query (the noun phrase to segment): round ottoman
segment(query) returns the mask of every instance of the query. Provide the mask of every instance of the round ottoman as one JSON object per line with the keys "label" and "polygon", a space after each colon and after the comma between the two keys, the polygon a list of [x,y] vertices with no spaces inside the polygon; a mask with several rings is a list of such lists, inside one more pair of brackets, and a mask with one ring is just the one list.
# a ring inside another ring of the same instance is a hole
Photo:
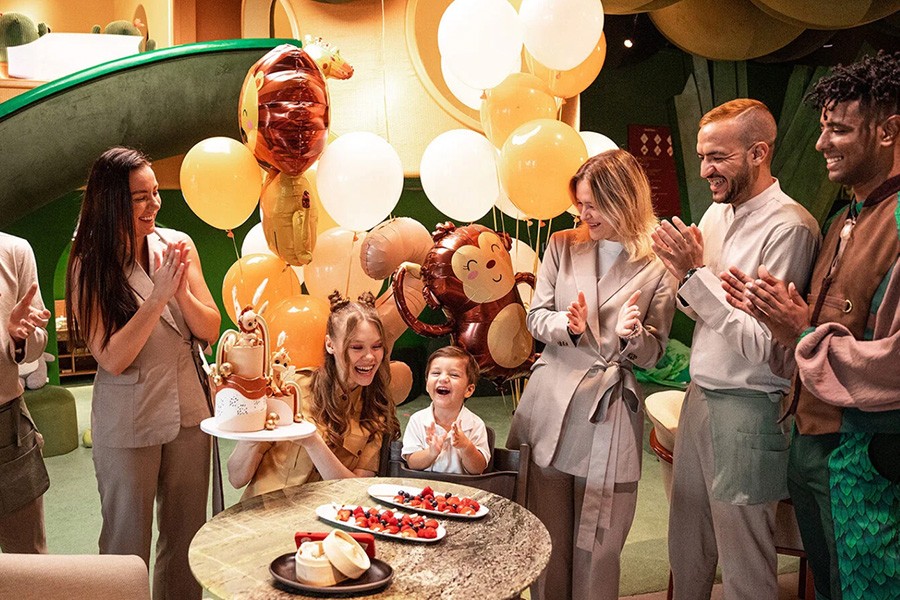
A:
{"label": "round ottoman", "polygon": [[60,386],[46,385],[36,390],[25,390],[24,397],[25,403],[38,430],[44,438],[45,444],[42,451],[44,458],[65,454],[78,447],[78,431],[75,398],[69,390]]}

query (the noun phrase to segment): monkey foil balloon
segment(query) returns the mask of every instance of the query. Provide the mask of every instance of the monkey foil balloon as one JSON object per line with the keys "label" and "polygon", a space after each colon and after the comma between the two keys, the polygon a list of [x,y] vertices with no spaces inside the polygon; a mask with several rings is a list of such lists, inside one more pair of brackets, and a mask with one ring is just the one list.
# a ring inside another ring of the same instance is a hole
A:
{"label": "monkey foil balloon", "polygon": [[[511,241],[507,233],[499,234],[478,224],[457,228],[449,222],[438,226],[433,235],[434,244],[422,265],[405,263],[397,269],[392,284],[399,312],[407,324],[418,334],[433,337],[450,334],[452,343],[469,351],[476,359],[483,375],[497,384],[527,374],[534,360],[534,342],[525,325],[526,312],[516,288],[516,283],[525,282],[533,288],[536,280],[531,273],[514,273],[509,252]],[[432,308],[442,310],[447,317],[445,325],[424,324],[409,312],[403,290],[406,274],[422,277],[425,300]]]}

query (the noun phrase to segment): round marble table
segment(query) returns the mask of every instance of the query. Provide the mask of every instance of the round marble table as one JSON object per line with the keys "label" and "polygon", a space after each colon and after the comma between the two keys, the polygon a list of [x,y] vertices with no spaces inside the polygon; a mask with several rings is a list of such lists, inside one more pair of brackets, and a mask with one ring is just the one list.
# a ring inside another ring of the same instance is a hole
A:
{"label": "round marble table", "polygon": [[369,598],[405,600],[449,599],[482,600],[515,598],[536,579],[548,563],[551,547],[549,535],[542,523],[522,506],[489,492],[445,482],[397,478],[357,478],[312,483],[282,490],[249,499],[227,509],[206,523],[195,536],[189,549],[189,561],[194,577],[211,593],[221,598],[262,599],[287,599],[304,596],[276,588],[267,568],[274,559],[287,552],[295,551],[294,534],[298,531],[329,531],[334,527],[315,516],[316,506],[333,502],[371,506],[377,504],[366,492],[374,482],[421,487],[429,484],[436,489],[471,497],[488,506],[490,511],[485,518],[474,521],[442,519],[448,535],[437,543],[427,544],[376,538],[376,555],[394,568],[394,578],[390,586]]}

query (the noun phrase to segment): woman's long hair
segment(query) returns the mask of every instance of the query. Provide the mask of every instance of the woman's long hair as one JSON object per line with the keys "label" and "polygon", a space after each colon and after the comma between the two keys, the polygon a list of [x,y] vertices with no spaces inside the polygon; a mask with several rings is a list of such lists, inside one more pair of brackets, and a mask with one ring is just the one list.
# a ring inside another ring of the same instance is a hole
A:
{"label": "woman's long hair", "polygon": [[99,328],[103,332],[102,347],[106,347],[112,335],[124,326],[137,310],[137,300],[128,282],[126,269],[135,262],[136,244],[129,176],[133,170],[150,165],[150,160],[142,153],[131,148],[115,147],[103,153],[92,166],[84,194],[76,232],[73,240],[66,276],[66,307],[69,329],[73,339],[87,341]]}
{"label": "woman's long hair", "polygon": [[[312,378],[309,414],[317,424],[324,427],[327,433],[326,443],[330,448],[335,449],[342,446],[343,438],[349,431],[352,418],[348,398],[349,390],[344,387],[343,377],[339,370],[335,355],[326,352],[324,365],[315,371]],[[374,306],[374,298],[370,292],[360,296],[359,303],[342,299],[337,292],[330,296],[331,311],[326,328],[327,335],[336,343],[334,351],[341,354],[345,365],[349,364],[349,342],[360,323],[369,322],[376,328],[382,341],[385,340],[384,328]],[[361,396],[362,407],[359,422],[362,429],[371,435],[380,433],[389,439],[398,439],[400,430],[393,401],[389,393],[390,367],[386,348],[384,357],[371,384],[362,388]]]}
{"label": "woman's long hair", "polygon": [[629,152],[618,149],[601,153],[587,160],[570,180],[569,187],[571,198],[575,198],[576,186],[581,180],[588,183],[599,212],[613,223],[630,261],[653,259],[655,255],[651,247],[651,234],[659,222],[654,213],[649,182],[641,166]]}

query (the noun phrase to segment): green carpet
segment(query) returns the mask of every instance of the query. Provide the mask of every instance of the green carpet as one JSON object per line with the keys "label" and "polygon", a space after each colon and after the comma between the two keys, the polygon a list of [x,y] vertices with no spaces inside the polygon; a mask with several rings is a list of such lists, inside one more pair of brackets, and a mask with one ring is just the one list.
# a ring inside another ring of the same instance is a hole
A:
{"label": "green carpet", "polygon": [[[99,496],[94,475],[90,449],[80,447],[67,454],[46,459],[51,485],[45,497],[45,506],[49,549],[52,553],[69,554],[96,554],[101,522]],[[636,516],[623,553],[620,594],[626,596],[665,589],[668,580],[667,537],[668,504],[664,492],[659,463],[645,443],[642,478],[640,483]],[[480,416],[496,433],[497,444],[502,445],[507,437],[512,409],[511,399],[498,397],[473,397],[467,403],[468,408]],[[90,425],[90,385],[69,387],[75,396],[78,410],[79,435]],[[412,413],[429,405],[425,396],[398,407],[398,416],[403,428]],[[225,503],[228,507],[239,500],[242,491],[231,488],[225,476]],[[797,559],[785,558],[780,565],[782,571],[797,571]],[[220,446],[224,463],[233,448],[233,443],[222,439]]]}

